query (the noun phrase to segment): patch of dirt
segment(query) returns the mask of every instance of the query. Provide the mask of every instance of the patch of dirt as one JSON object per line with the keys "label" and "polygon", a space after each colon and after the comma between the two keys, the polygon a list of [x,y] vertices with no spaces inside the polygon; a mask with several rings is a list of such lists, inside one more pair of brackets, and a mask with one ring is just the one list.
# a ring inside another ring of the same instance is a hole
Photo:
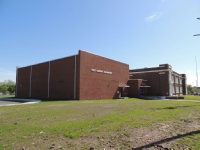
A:
{"label": "patch of dirt", "polygon": [[180,149],[190,149],[186,145],[182,145],[177,141],[181,138],[198,133],[200,133],[199,129],[200,127],[198,124],[200,118],[192,118],[190,115],[188,118],[184,119],[177,120],[173,122],[163,122],[157,123],[147,127],[130,128],[126,127],[114,132],[105,133],[103,132],[94,132],[89,135],[84,135],[76,139],[72,139],[65,137],[58,136],[56,140],[54,134],[54,139],[45,135],[45,133],[41,136],[37,139],[33,139],[33,142],[29,146],[25,147],[22,145],[15,145],[20,149],[31,150],[38,149],[52,149],[81,150],[123,150],[138,150],[142,149],[155,150]]}

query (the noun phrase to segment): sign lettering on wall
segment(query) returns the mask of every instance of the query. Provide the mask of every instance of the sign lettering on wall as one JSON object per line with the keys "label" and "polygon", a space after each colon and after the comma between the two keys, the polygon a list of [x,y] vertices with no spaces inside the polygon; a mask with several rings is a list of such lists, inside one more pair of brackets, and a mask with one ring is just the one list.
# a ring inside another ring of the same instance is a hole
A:
{"label": "sign lettering on wall", "polygon": [[95,69],[91,69],[92,72],[102,73],[107,74],[112,74],[112,72],[106,71]]}

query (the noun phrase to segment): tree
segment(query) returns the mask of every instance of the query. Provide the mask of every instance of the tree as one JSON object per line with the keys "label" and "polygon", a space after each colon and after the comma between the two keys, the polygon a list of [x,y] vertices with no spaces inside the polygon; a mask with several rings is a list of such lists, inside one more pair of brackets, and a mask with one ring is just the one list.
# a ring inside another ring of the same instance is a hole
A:
{"label": "tree", "polygon": [[10,84],[7,90],[8,91],[11,93],[14,93],[15,91],[15,85],[13,83],[11,86]]}
{"label": "tree", "polygon": [[10,80],[5,80],[4,82],[0,82],[0,92],[4,93],[8,92],[13,93],[15,92],[15,86],[16,88],[15,82],[14,82]]}
{"label": "tree", "polygon": [[5,84],[1,83],[0,88],[0,92],[5,93],[7,90],[7,86]]}
{"label": "tree", "polygon": [[187,85],[187,91],[191,93],[193,93],[195,91],[194,87],[191,86],[193,85]]}
{"label": "tree", "polygon": [[197,87],[192,87],[194,88],[194,92],[199,93],[200,93],[200,89]]}

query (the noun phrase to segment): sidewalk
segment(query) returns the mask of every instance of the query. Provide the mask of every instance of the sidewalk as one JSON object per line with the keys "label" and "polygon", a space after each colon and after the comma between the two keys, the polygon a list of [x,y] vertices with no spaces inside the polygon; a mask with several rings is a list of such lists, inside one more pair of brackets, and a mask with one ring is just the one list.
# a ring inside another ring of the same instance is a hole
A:
{"label": "sidewalk", "polygon": [[8,106],[19,105],[28,104],[32,104],[41,102],[41,100],[35,99],[27,99],[13,98],[0,98],[0,106]]}

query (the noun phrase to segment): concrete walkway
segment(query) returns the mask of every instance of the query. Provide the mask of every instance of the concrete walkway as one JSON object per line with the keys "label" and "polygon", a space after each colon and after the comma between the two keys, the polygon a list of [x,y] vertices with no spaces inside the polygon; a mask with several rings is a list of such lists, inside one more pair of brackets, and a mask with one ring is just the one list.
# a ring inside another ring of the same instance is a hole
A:
{"label": "concrete walkway", "polygon": [[27,99],[13,98],[0,98],[0,106],[10,106],[17,105],[32,104],[41,102],[41,100],[35,99]]}

